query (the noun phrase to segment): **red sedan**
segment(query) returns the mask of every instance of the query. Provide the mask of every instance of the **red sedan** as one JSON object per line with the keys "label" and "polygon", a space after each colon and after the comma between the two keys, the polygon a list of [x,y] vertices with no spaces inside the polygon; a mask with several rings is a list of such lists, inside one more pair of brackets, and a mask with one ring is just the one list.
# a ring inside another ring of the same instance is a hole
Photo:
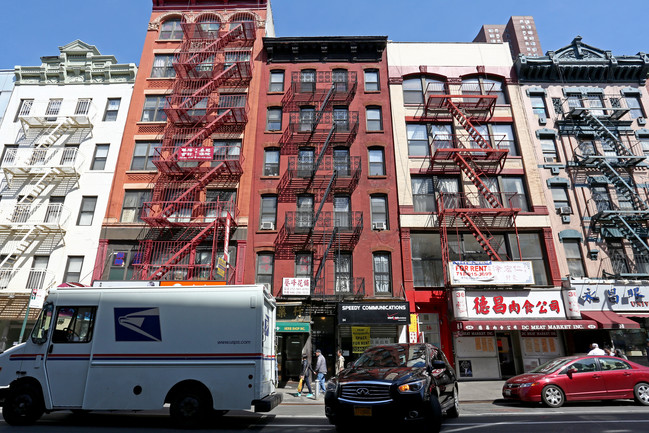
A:
{"label": "red sedan", "polygon": [[554,408],[562,406],[567,401],[618,399],[634,399],[638,404],[649,405],[649,368],[630,361],[615,357],[607,356],[572,356],[557,358],[542,365],[528,373],[516,376],[506,381],[503,387],[502,393],[504,398],[528,402],[542,402],[546,405]]}

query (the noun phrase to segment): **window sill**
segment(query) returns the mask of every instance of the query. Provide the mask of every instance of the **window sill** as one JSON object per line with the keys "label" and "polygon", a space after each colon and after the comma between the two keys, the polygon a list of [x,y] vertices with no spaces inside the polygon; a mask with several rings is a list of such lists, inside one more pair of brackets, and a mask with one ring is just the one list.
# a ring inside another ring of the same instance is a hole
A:
{"label": "window sill", "polygon": [[368,179],[387,179],[387,175],[368,175]]}
{"label": "window sill", "polygon": [[366,133],[369,134],[381,134],[386,132],[383,130],[366,130]]}
{"label": "window sill", "polygon": [[271,134],[281,134],[284,132],[281,130],[265,130],[264,133]]}
{"label": "window sill", "polygon": [[278,232],[278,230],[265,230],[257,229],[256,233],[259,234],[277,234]]}
{"label": "window sill", "polygon": [[282,95],[286,92],[284,91],[268,91],[267,94],[270,95]]}
{"label": "window sill", "polygon": [[154,175],[158,173],[159,172],[155,169],[151,170],[146,170],[142,169],[144,170],[126,170],[125,174],[149,174]]}
{"label": "window sill", "polygon": [[171,81],[175,80],[176,77],[147,77],[146,80],[149,81]]}
{"label": "window sill", "polygon": [[364,93],[367,94],[380,94],[381,92],[380,88],[379,90],[364,90]]}
{"label": "window sill", "polygon": [[260,176],[260,180],[275,180],[279,179],[280,176],[278,175],[262,175],[264,176]]}
{"label": "window sill", "polygon": [[136,125],[152,125],[154,126],[159,125],[163,126],[167,124],[167,123],[166,119],[165,121],[140,121],[136,122]]}

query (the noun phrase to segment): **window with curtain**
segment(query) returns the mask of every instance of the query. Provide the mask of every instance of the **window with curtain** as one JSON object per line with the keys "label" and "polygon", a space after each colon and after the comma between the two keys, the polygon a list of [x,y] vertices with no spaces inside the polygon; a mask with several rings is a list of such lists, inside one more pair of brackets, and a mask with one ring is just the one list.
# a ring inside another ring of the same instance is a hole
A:
{"label": "window with curtain", "polygon": [[569,274],[572,277],[585,277],[586,275],[583,261],[581,252],[580,239],[564,239],[562,241],[567,262]]}
{"label": "window with curtain", "polygon": [[382,226],[388,229],[388,215],[387,200],[387,196],[380,194],[375,194],[370,196],[371,210],[371,214],[372,228],[375,229]]}
{"label": "window with curtain", "polygon": [[279,149],[264,149],[264,176],[279,176],[279,167],[280,153]]}
{"label": "window with curtain", "polygon": [[267,110],[267,114],[266,131],[281,131],[282,127],[282,107],[269,107]]}
{"label": "window with curtain", "polygon": [[414,211],[416,212],[425,213],[436,212],[436,201],[433,179],[432,177],[427,177],[413,176],[411,179]]}
{"label": "window with curtain", "polygon": [[369,170],[369,176],[386,176],[384,157],[384,152],[383,148],[368,148]]}
{"label": "window with curtain", "polygon": [[272,291],[273,283],[274,259],[274,254],[267,252],[261,252],[257,254],[256,282],[257,283],[266,285],[267,288]]}
{"label": "window with curtain", "polygon": [[159,39],[182,39],[183,35],[181,25],[181,18],[174,18],[164,21],[160,27]]}
{"label": "window with curtain", "polygon": [[151,190],[127,190],[125,193],[120,222],[135,223],[144,222],[140,219],[144,203],[150,201],[151,197]]}
{"label": "window with curtain", "polygon": [[151,78],[172,78],[176,76],[176,73],[173,64],[174,54],[155,54],[151,74]]}
{"label": "window with curtain", "polygon": [[339,253],[334,256],[334,286],[336,293],[349,293],[353,290],[352,277],[352,255],[348,253]]}
{"label": "window with curtain", "polygon": [[391,280],[390,257],[390,253],[384,252],[375,252],[373,256],[374,284],[374,289],[375,295],[387,295],[392,293]]}
{"label": "window with curtain", "polygon": [[439,234],[435,233],[411,233],[411,251],[412,261],[413,281],[414,287],[427,287],[444,286],[444,281],[442,261],[441,243]]}
{"label": "window with curtain", "polygon": [[277,202],[277,196],[273,195],[265,195],[261,197],[261,206],[260,224],[267,223],[272,223],[273,226],[276,227]]}

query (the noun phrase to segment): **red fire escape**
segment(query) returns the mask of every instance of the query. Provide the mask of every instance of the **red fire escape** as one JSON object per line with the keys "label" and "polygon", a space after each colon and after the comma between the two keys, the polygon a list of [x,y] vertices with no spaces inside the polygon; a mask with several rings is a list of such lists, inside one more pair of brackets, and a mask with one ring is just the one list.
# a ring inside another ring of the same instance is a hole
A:
{"label": "red fire escape", "polygon": [[[319,71],[307,82],[297,71],[292,74],[291,86],[283,99],[283,108],[289,115],[290,120],[279,142],[282,154],[289,155],[287,170],[283,174],[278,187],[278,201],[286,203],[296,203],[300,196],[310,196],[308,205],[286,213],[283,225],[279,231],[275,243],[275,252],[277,260],[294,260],[297,253],[312,253],[311,274],[311,293],[313,297],[351,297],[364,295],[364,278],[336,278],[333,290],[328,291],[325,286],[325,268],[327,262],[339,260],[340,251],[351,252],[358,242],[363,228],[363,212],[341,212],[332,205],[335,195],[342,194],[350,197],[358,184],[361,172],[360,157],[349,157],[349,149],[357,134],[359,125],[358,113],[334,108],[348,106],[355,94],[357,85],[356,73],[350,71],[338,76],[330,71]],[[301,111],[306,105],[311,109]]]}
{"label": "red fire escape", "polygon": [[[134,278],[145,280],[199,280],[216,279],[217,262],[236,224],[238,210],[234,202],[207,197],[207,189],[236,185],[242,173],[241,148],[237,145],[216,145],[212,140],[212,135],[240,137],[247,122],[246,93],[232,93],[235,88],[240,92],[242,87],[247,87],[251,78],[251,48],[256,36],[255,22],[245,20],[232,22],[215,29],[213,24],[182,21],[183,41],[174,56],[173,66],[177,76],[165,107],[167,123],[163,132],[161,146],[157,149],[153,161],[159,171],[152,194],[151,201],[144,204],[141,218],[150,226],[140,244]],[[231,265],[227,276],[232,278],[234,273]]]}
{"label": "red fire escape", "polygon": [[434,173],[462,173],[475,187],[476,193],[439,193],[437,205],[445,280],[448,285],[448,265],[450,258],[448,233],[449,229],[458,231],[468,229],[492,261],[504,260],[498,252],[498,246],[494,244],[490,229],[515,228],[515,217],[521,209],[513,206],[518,198],[512,193],[504,194],[492,192],[485,181],[487,177],[497,175],[503,169],[508,152],[507,148],[501,148],[478,132],[476,126],[492,118],[497,96],[482,88],[477,92],[463,92],[459,95],[450,93],[447,86],[441,92],[439,88],[427,93],[424,111],[425,120],[455,120],[467,133],[438,137],[433,144],[434,150],[431,154],[430,170]]}

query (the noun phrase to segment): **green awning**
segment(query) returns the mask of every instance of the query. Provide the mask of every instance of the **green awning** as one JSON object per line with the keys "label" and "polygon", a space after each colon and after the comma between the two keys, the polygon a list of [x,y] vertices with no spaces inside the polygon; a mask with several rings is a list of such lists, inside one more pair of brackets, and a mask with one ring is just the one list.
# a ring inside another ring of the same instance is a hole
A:
{"label": "green awning", "polygon": [[306,322],[276,322],[276,332],[291,333],[297,332],[308,333],[310,332],[310,323]]}

